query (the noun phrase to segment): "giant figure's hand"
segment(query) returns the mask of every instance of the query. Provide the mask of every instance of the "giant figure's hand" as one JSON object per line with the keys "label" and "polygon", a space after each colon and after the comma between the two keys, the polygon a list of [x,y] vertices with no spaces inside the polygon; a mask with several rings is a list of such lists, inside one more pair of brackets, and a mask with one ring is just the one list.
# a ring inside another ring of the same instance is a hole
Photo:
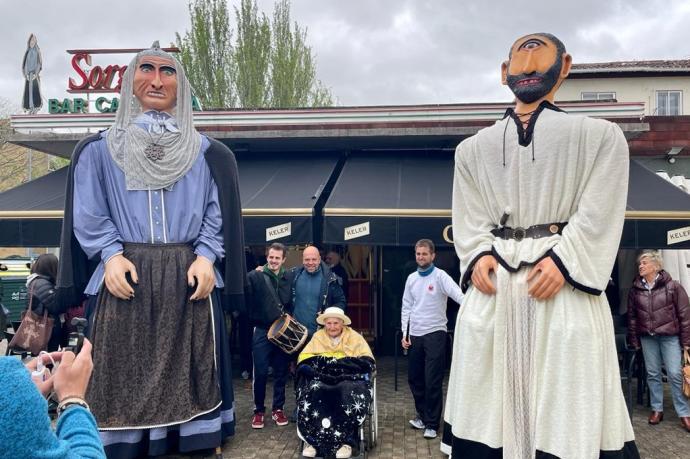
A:
{"label": "giant figure's hand", "polygon": [[198,255],[190,267],[187,274],[188,283],[190,287],[193,287],[196,279],[197,286],[194,292],[190,298],[190,300],[199,300],[207,298],[212,291],[215,285],[215,276],[213,268],[213,263],[208,259],[202,256]]}
{"label": "giant figure's hand", "polygon": [[78,397],[84,399],[93,368],[93,364],[91,352],[92,346],[88,339],[84,339],[82,348],[78,355],[70,351],[64,352],[61,359],[61,362],[53,376],[55,392],[59,402],[68,397]]}
{"label": "giant figure's hand", "polygon": [[128,282],[126,278],[126,273],[129,272],[134,283],[138,283],[138,276],[134,264],[121,254],[118,254],[111,257],[105,264],[105,284],[109,292],[116,297],[124,300],[131,299],[134,295],[134,290]]}
{"label": "giant figure's hand", "polygon": [[554,296],[563,286],[565,282],[565,278],[554,262],[550,257],[546,257],[536,264],[527,277],[527,281],[529,285],[528,294],[536,299],[542,300],[546,300]]}
{"label": "giant figure's hand", "polygon": [[474,264],[471,280],[473,285],[482,292],[489,295],[492,295],[496,293],[496,289],[490,277],[490,273],[496,271],[498,267],[498,263],[496,259],[493,255],[484,255]]}
{"label": "giant figure's hand", "polygon": [[405,349],[409,349],[411,345],[411,341],[410,339],[403,336],[401,342],[402,347]]}

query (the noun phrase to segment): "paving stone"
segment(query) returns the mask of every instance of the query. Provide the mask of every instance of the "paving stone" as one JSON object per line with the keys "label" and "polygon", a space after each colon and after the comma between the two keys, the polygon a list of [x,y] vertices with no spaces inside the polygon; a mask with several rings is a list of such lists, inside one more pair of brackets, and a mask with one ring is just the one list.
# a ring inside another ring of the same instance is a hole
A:
{"label": "paving stone", "polygon": [[[394,391],[394,361],[392,357],[378,358],[377,401],[379,417],[379,444],[366,456],[371,459],[426,458],[441,459],[447,457],[440,452],[440,436],[432,440],[422,438],[422,432],[411,428],[407,421],[415,416],[414,404],[406,380],[406,359],[401,359],[398,377],[398,391]],[[250,427],[253,410],[251,383],[238,378],[234,380],[235,392],[236,434],[223,447],[224,459],[237,458],[247,459],[282,458],[301,459],[301,443],[297,437],[294,423],[280,428],[267,417],[265,429],[255,430]],[[690,459],[687,452],[690,447],[690,434],[683,430],[673,408],[667,383],[665,389],[665,418],[661,424],[654,426],[647,424],[649,409],[641,405],[635,405],[632,421],[636,437],[636,442],[642,458],[647,459]],[[176,455],[163,456],[170,459],[192,458],[197,459],[215,459],[215,454],[197,455],[192,456]],[[286,411],[290,412],[295,405],[291,382],[287,389]],[[272,386],[269,379],[266,401],[270,404]],[[0,343],[0,351],[4,351],[4,343]],[[443,384],[445,393],[448,378]]]}

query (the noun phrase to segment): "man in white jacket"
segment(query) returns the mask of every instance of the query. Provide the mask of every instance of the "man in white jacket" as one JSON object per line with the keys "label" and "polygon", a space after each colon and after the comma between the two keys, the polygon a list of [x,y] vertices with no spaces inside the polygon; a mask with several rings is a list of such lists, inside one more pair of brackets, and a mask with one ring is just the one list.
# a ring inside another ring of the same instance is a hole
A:
{"label": "man in white jacket", "polygon": [[424,429],[424,438],[431,439],[437,437],[442,407],[442,386],[445,364],[445,355],[447,335],[447,323],[446,308],[449,295],[459,305],[462,301],[463,295],[459,286],[445,271],[434,266],[435,252],[434,243],[428,239],[420,239],[415,246],[415,252],[418,269],[408,276],[402,300],[401,325],[403,332],[402,347],[409,350],[408,382],[414,398],[417,416],[408,422],[416,429]]}

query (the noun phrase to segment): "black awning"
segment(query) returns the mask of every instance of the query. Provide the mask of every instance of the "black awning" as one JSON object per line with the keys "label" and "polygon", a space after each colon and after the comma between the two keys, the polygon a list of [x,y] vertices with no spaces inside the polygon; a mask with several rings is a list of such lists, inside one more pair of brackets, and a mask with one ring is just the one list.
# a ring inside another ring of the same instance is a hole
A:
{"label": "black awning", "polygon": [[0,194],[0,211],[48,211],[63,210],[65,191],[65,185],[67,177],[68,168],[65,167],[6,191]]}
{"label": "black awning", "polygon": [[453,161],[452,152],[433,151],[426,154],[412,153],[380,153],[354,154],[349,157],[324,208],[324,242],[381,245],[413,245],[418,239],[428,238],[440,245],[451,243],[450,224],[450,211],[452,194]]}
{"label": "black awning", "polygon": [[[353,155],[348,159],[324,208],[324,242],[338,244],[349,243],[379,245],[413,245],[419,238],[430,238],[439,246],[452,244],[452,233],[450,212],[452,196],[453,160],[450,155],[444,156],[436,153],[423,156],[396,156],[389,154],[359,156]],[[625,225],[621,244],[621,248],[689,248],[690,240],[668,244],[668,232],[690,226],[690,196],[637,162],[631,159],[629,189]]]}
{"label": "black awning", "polygon": [[[630,166],[628,197],[626,212],[626,221],[621,242],[621,248],[657,248],[680,249],[690,248],[690,195],[636,161],[631,159]],[[688,236],[682,236],[686,231]]]}
{"label": "black awning", "polygon": [[55,247],[59,245],[67,175],[68,168],[64,167],[32,181],[23,184],[0,194],[0,246],[43,247]]}
{"label": "black awning", "polygon": [[[238,163],[245,232],[245,243],[250,244],[264,244],[268,241],[277,241],[292,244],[312,242],[320,236],[320,222],[315,217],[315,205],[323,200],[321,194],[329,180],[334,181],[339,155],[321,155],[295,154],[285,155],[265,154],[252,156],[248,155],[238,155]],[[67,173],[67,167],[0,194],[0,246],[54,247],[59,246]]]}
{"label": "black awning", "polygon": [[319,225],[320,209],[314,211],[328,182],[336,172],[339,155],[294,154],[238,155],[238,163],[245,232],[245,243],[250,244],[263,244],[274,241],[289,244],[313,242],[319,239],[320,233]]}

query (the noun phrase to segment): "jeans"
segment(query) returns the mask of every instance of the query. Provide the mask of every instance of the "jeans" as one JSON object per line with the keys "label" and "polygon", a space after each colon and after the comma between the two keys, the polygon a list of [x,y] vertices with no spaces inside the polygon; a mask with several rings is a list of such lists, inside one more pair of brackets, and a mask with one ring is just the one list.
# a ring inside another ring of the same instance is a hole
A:
{"label": "jeans", "polygon": [[647,372],[647,379],[650,391],[651,405],[652,410],[662,412],[663,404],[662,362],[665,366],[670,384],[674,407],[679,417],[690,417],[690,408],[682,393],[682,350],[678,336],[666,336],[656,335],[654,336],[642,336],[640,340]]}
{"label": "jeans", "polygon": [[285,353],[267,339],[267,329],[256,327],[254,333],[252,347],[254,366],[253,391],[255,407],[254,413],[265,413],[265,405],[264,405],[269,364],[273,369],[273,376],[274,380],[273,389],[273,400],[272,409],[283,409],[285,401],[285,388],[289,363],[291,356]]}

